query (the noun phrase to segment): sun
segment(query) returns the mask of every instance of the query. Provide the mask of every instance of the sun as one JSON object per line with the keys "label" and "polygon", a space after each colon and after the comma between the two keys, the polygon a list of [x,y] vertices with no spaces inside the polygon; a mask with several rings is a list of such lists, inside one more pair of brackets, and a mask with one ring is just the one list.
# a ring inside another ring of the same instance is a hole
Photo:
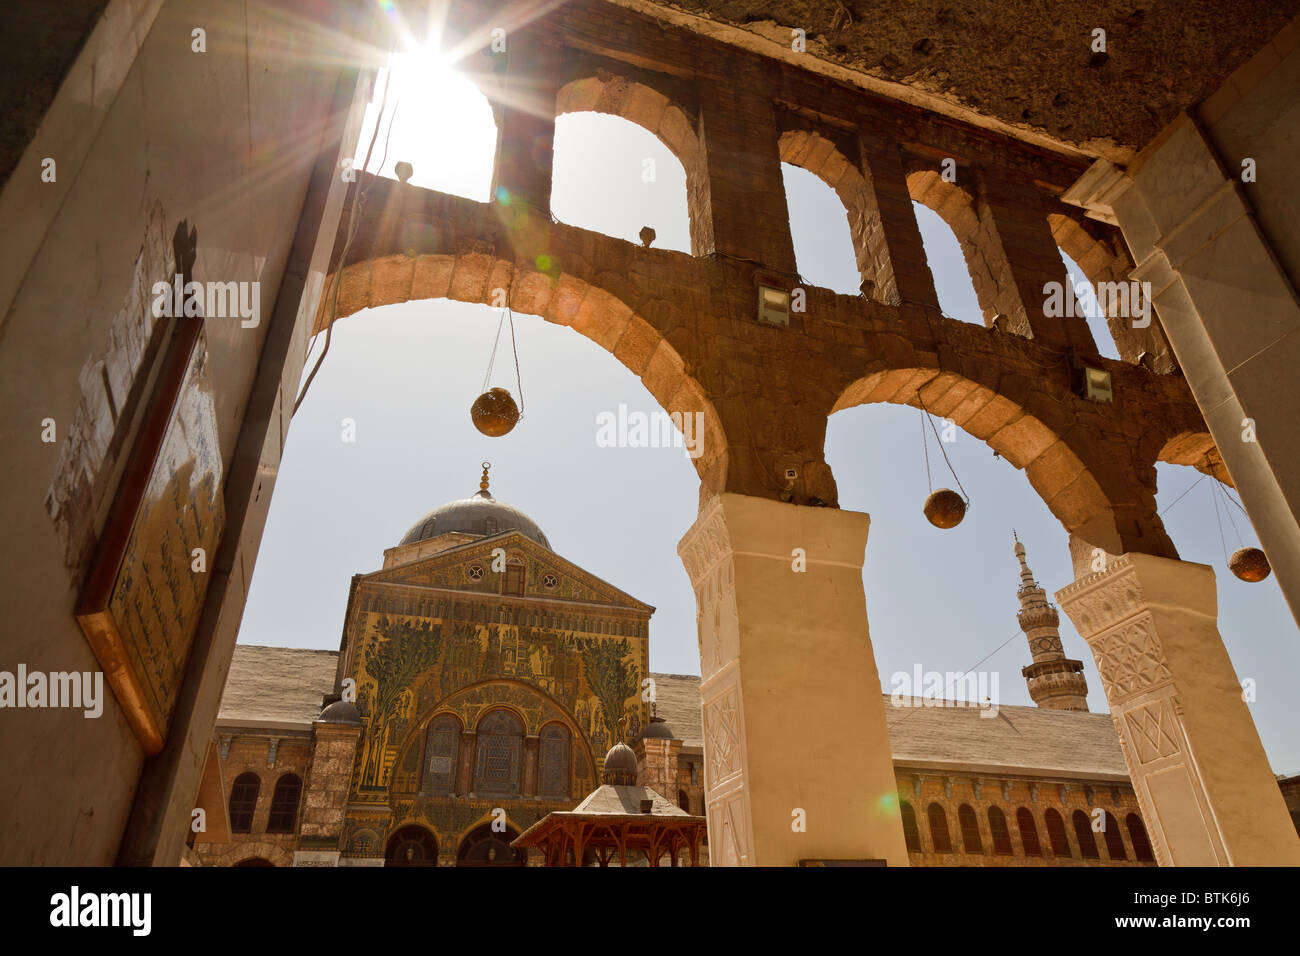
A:
{"label": "sun", "polygon": [[483,201],[489,198],[497,130],[490,103],[472,82],[456,69],[449,56],[422,47],[391,55],[377,76],[371,103],[367,107],[355,153],[355,165],[360,168],[371,151],[366,170],[395,180],[394,166],[399,160],[411,163],[414,169],[410,184]]}

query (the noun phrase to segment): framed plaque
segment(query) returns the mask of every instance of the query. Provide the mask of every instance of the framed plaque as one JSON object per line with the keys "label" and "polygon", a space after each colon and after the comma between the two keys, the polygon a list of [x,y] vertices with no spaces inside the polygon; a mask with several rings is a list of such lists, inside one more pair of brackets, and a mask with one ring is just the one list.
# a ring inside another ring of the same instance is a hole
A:
{"label": "framed plaque", "polygon": [[175,326],[153,391],[76,609],[77,619],[146,754],[153,755],[162,750],[208,586],[211,564],[224,529],[223,474],[202,318],[174,319]]}

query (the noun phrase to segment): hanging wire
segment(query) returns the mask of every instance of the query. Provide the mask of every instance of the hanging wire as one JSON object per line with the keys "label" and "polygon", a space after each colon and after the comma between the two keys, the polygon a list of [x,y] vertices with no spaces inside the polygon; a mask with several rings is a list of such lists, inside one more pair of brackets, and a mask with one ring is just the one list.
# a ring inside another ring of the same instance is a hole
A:
{"label": "hanging wire", "polygon": [[[338,268],[330,280],[330,286],[325,293],[330,302],[329,316],[325,328],[325,339],[323,348],[294,404],[291,417],[298,411],[329,350],[332,338],[332,328],[336,317],[338,292],[341,284],[341,275],[347,260],[347,256],[359,226],[358,207],[364,210],[367,194],[378,177],[378,173],[359,191],[349,209],[347,236],[338,261]],[[388,95],[393,82],[394,72],[392,61],[393,50],[390,49],[384,88],[374,128],[362,167],[362,173],[368,169],[382,123]],[[386,161],[391,136],[396,116],[401,104],[402,93],[398,92],[390,119],[379,167],[381,172]]]}
{"label": "hanging wire", "polygon": [[933,493],[930,464],[928,454],[928,439],[925,426],[925,414],[922,410],[922,417],[920,421],[921,427],[923,448],[927,478],[927,484],[929,493]]}
{"label": "hanging wire", "polygon": [[1158,516],[1162,517],[1197,486],[1209,476],[1204,474],[1194,482],[1181,494],[1177,498],[1158,513]]}
{"label": "hanging wire", "polygon": [[507,320],[509,321],[511,344],[516,372],[516,386],[519,398],[519,420],[523,419],[524,403],[515,329],[512,310],[509,305],[515,275],[512,271],[510,284],[506,294],[506,303],[503,308],[490,356],[482,387],[483,393],[488,391],[503,327]]}
{"label": "hanging wire", "polygon": [[1221,482],[1215,481],[1214,486],[1225,501],[1224,512],[1227,517],[1236,537],[1239,547],[1244,547],[1244,541],[1234,519],[1230,509],[1227,504],[1231,499]]}
{"label": "hanging wire", "polygon": [[[969,506],[970,500],[961,483],[948,457],[933,421],[932,417],[926,408],[918,390],[917,397],[923,416],[924,420],[928,420],[937,444],[965,502]],[[928,472],[928,447],[927,449],[927,474]]]}
{"label": "hanging wire", "polygon": [[1213,494],[1213,488],[1211,495],[1216,517],[1224,558],[1226,562],[1229,556],[1223,532],[1222,523],[1219,511],[1219,503],[1217,495]]}
{"label": "hanging wire", "polygon": [[[957,673],[961,676],[969,673],[974,669],[991,658],[1018,637],[1023,636],[1023,631],[1018,629],[1011,636],[974,664]],[[908,719],[913,714],[909,713],[899,719],[898,724]],[[923,707],[916,707],[912,706],[912,711],[924,709]],[[945,695],[949,687],[945,683]],[[912,694],[913,699],[920,695]]]}

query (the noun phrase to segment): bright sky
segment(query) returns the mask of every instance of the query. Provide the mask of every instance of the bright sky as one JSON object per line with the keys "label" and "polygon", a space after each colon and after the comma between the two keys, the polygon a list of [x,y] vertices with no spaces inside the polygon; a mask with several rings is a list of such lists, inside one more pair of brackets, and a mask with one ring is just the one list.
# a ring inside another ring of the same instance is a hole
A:
{"label": "bright sky", "polygon": [[[487,307],[434,299],[365,311],[338,322],[329,354],[290,430],[239,638],[242,643],[338,649],[350,577],[380,568],[383,555],[427,510],[477,491],[480,461],[492,461],[492,492],[536,519],[559,554],[657,608],[651,624],[651,666],[654,671],[699,674],[694,596],[675,546],[697,515],[698,479],[682,449],[600,449],[595,441],[599,413],[660,410],[638,378],[582,335],[531,316],[515,316],[526,417],[508,437],[489,440],[471,426],[468,407],[479,392],[500,315]],[[1029,563],[1049,594],[1072,581],[1066,534],[1023,475],[963,431],[946,449],[973,505],[954,531],[935,530],[920,514],[927,489],[918,410],[878,404],[839,411],[829,422],[826,448],[844,507],[872,515],[864,573],[871,639],[885,690],[895,671],[975,669],[997,673],[1002,704],[1030,704],[1020,670],[1031,658],[1016,623],[1018,567],[1011,548],[1013,526],[1027,547]],[[1300,640],[1275,578],[1254,585],[1237,581],[1226,569],[1225,549],[1258,543],[1244,515],[1217,497],[1208,478],[1174,504],[1201,476],[1189,468],[1159,465],[1159,500],[1168,532],[1185,560],[1211,564],[1217,575],[1221,633],[1239,676],[1257,682],[1252,712],[1275,772],[1300,771],[1294,687],[1300,675]],[[642,225],[655,227],[658,247],[689,250],[684,177],[680,164],[653,135],[618,118],[575,113],[557,121],[553,206],[557,219],[635,242]],[[414,184],[487,200],[495,135],[490,108],[473,86],[449,72],[400,68],[386,117],[400,87],[403,95],[382,173],[402,159],[415,165]],[[855,294],[858,284],[845,212],[832,190],[803,169],[784,168],[799,271],[811,283]],[[963,321],[982,321],[956,239],[936,215],[918,205],[918,220],[944,312]],[[1085,663],[1093,711],[1108,710],[1091,652],[1062,613],[1061,633],[1067,653]],[[936,488],[953,484],[932,444],[931,463]],[[1103,321],[1090,322],[1104,354],[1117,357]],[[493,384],[514,388],[512,363],[499,361]],[[357,153],[360,166],[377,113],[378,93]],[[356,421],[356,442],[341,440],[345,417]],[[385,119],[370,168],[378,168],[388,124]],[[654,182],[642,177],[647,158],[654,163]]]}

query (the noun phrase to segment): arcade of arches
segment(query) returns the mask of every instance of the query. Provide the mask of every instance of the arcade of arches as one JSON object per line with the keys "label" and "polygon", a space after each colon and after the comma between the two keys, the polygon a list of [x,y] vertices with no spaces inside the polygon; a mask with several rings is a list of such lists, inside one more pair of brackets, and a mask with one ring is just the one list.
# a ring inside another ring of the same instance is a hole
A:
{"label": "arcade of arches", "polygon": [[[2,571],[30,635],[12,637],[16,659],[95,658],[72,612],[129,457],[153,369],[140,294],[158,274],[261,280],[268,312],[250,335],[208,321],[215,476],[225,528],[168,684],[159,742],[135,734],[138,714],[110,697],[104,721],[18,712],[2,746],[48,755],[49,769],[3,791],[4,819],[48,821],[49,831],[10,832],[6,860],[174,864],[181,856],[195,793],[220,794],[256,761],[258,778],[217,803],[242,825],[252,807],[253,856],[276,862],[286,836],[269,830],[274,802],[283,821],[297,779],[332,814],[355,796],[349,839],[383,859],[393,838],[387,823],[404,796],[445,787],[572,805],[621,724],[564,646],[529,681],[498,647],[486,697],[481,682],[441,679],[478,661],[458,614],[386,610],[404,567],[444,571],[417,540],[358,587],[337,659],[316,662],[360,686],[385,735],[329,708],[306,734],[212,737],[235,636],[311,333],[363,309],[431,297],[490,303],[504,289],[513,309],[568,326],[606,347],[670,411],[704,416],[699,516],[679,548],[700,608],[702,784],[713,862],[786,866],[802,859],[881,859],[906,865],[910,846],[1071,847],[1085,857],[1105,851],[1116,833],[1140,856],[1129,819],[1143,820],[1152,855],[1164,864],[1300,864],[1300,848],[1218,631],[1211,568],[1180,561],[1154,507],[1157,460],[1192,464],[1238,487],[1291,606],[1300,606],[1300,469],[1294,467],[1297,393],[1275,386],[1295,367],[1300,194],[1289,176],[1242,186],[1237,156],[1274,157],[1285,164],[1287,138],[1263,119],[1289,110],[1300,26],[1274,23],[1230,79],[1216,64],[1178,102],[1182,113],[1160,135],[1125,123],[1125,143],[1078,142],[905,84],[799,56],[742,28],[710,27],[659,4],[576,0],[510,31],[508,53],[491,53],[484,9],[494,4],[452,3],[449,37],[479,52],[460,64],[488,76],[499,133],[493,202],[476,202],[358,173],[353,182],[337,171],[350,158],[370,71],[349,66],[295,71],[216,103],[200,135],[190,114],[210,93],[141,107],[149,77],[173,75],[166,33],[191,12],[112,3],[71,69],[113,87],[83,137],[75,82],[5,184],[4,209],[32,225],[0,281],[7,447],[25,448],[29,423],[50,414],[61,424],[60,440],[35,468],[11,469],[0,499],[14,504],[9,528],[33,544]],[[1056,595],[1097,658],[1134,801],[1112,800],[1099,852],[1076,824],[1099,797],[1064,790],[1040,817],[1032,799],[1007,796],[996,808],[985,783],[918,777],[906,812],[845,813],[899,788],[861,578],[869,517],[843,510],[823,451],[827,416],[872,401],[925,405],[1023,470],[1069,535],[1077,580]],[[643,247],[552,221],[550,151],[558,111],[609,111],[654,132],[688,175],[691,254]],[[861,296],[798,287],[780,164],[785,160],[821,176],[844,200],[861,275]],[[1083,317],[1053,317],[1044,308],[1044,285],[1066,280],[1059,244],[1094,281],[1151,281],[1155,317],[1148,327],[1108,315],[1121,361],[1101,359]],[[911,202],[932,207],[958,235],[986,328],[942,315]],[[410,680],[381,681],[354,657],[363,642],[439,620],[442,656]],[[408,861],[501,862],[496,835],[463,846],[433,825],[391,844]],[[616,602],[606,618],[586,617],[586,654],[622,641],[646,674],[643,604]],[[216,130],[280,133],[303,146],[265,163],[263,150],[196,169],[193,151],[207,149]],[[295,853],[337,854],[343,817],[300,821]],[[274,183],[243,226],[198,200],[245,191],[253,180]],[[382,40],[383,17],[328,7],[331,30]],[[70,796],[58,768],[112,758],[114,773]],[[58,185],[32,199],[40,158],[62,145]],[[1109,374],[1111,401],[1089,401],[1077,383],[1085,367]],[[517,534],[518,557],[531,569],[551,560],[548,545]],[[77,333],[49,321],[51,302],[76,301]],[[128,34],[108,79],[93,73],[99,53]],[[791,832],[790,809],[837,822]],[[577,720],[577,698],[591,690],[602,719]],[[149,158],[122,157],[124,140],[158,142]],[[311,752],[311,763],[277,764],[277,750]],[[435,713],[419,693],[460,698]],[[457,820],[456,834],[477,832],[487,819]],[[551,767],[570,761],[567,795]],[[1240,422],[1257,422],[1257,441],[1242,442]],[[791,552],[806,554],[806,573],[793,573]],[[327,280],[337,292],[337,310],[324,300]]]}

